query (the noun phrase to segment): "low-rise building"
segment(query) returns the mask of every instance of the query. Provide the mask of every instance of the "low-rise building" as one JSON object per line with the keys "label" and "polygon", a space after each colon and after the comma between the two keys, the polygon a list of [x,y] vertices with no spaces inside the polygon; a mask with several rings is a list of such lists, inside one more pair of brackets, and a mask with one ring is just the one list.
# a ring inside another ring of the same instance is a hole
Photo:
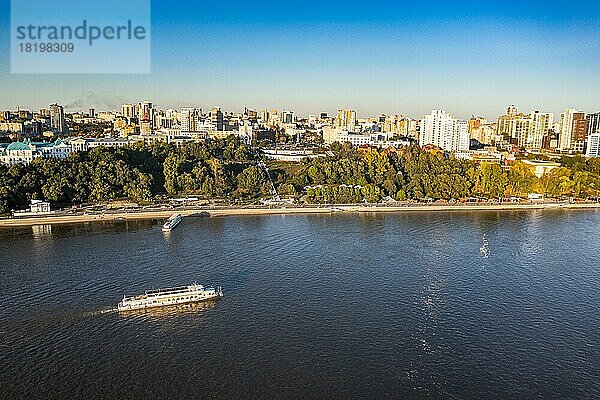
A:
{"label": "low-rise building", "polygon": [[40,200],[31,200],[30,211],[32,213],[39,214],[44,213],[48,213],[51,211],[51,207],[49,202],[47,202]]}
{"label": "low-rise building", "polygon": [[372,133],[368,134],[358,133],[352,133],[347,131],[343,131],[338,133],[336,141],[343,143],[348,142],[354,147],[369,146],[385,148],[390,147],[396,147],[409,146],[411,143],[405,140],[391,140],[392,133]]}
{"label": "low-rise building", "polygon": [[29,140],[0,145],[0,163],[9,166],[20,164],[26,165],[32,162],[34,158],[40,157],[43,158],[50,158],[65,159],[72,151],[70,145],[59,139],[54,142],[32,142]]}
{"label": "low-rise building", "polygon": [[457,151],[452,154],[459,159],[469,160],[479,164],[486,162],[487,163],[494,163],[501,164],[504,158],[503,153],[499,152],[495,147],[485,147],[484,149],[478,150],[469,150]]}
{"label": "low-rise building", "polygon": [[522,160],[523,163],[530,167],[530,171],[536,175],[536,177],[540,178],[546,174],[551,172],[553,169],[561,167],[560,163],[550,161],[532,160]]}
{"label": "low-rise building", "polygon": [[124,138],[78,138],[70,140],[70,144],[73,152],[77,152],[88,151],[94,148],[99,147],[123,147],[129,144],[128,139]]}
{"label": "low-rise building", "polygon": [[301,162],[307,159],[311,159],[315,158],[324,157],[326,154],[315,154],[312,149],[264,149],[263,152],[266,158],[269,159],[285,162]]}
{"label": "low-rise building", "polygon": [[49,158],[64,159],[68,157],[73,151],[71,145],[65,142],[59,138],[55,142],[41,143],[34,142],[32,143],[35,147],[35,150],[39,153],[42,158]]}
{"label": "low-rise building", "polygon": [[0,148],[0,163],[6,166],[11,166],[21,164],[26,165],[32,162],[35,156],[34,152],[34,148],[28,144],[24,142],[14,142],[7,145],[3,145]]}
{"label": "low-rise building", "polygon": [[13,212],[13,216],[16,218],[20,218],[40,216],[51,214],[53,214],[56,212],[51,211],[51,204],[48,202],[40,200],[31,200],[31,203],[28,209]]}
{"label": "low-rise building", "polygon": [[237,130],[208,130],[206,131],[210,139],[225,139],[232,135],[240,138],[243,142],[247,143],[251,142],[252,137],[251,136],[252,132],[250,129],[250,137],[245,129],[239,129]]}
{"label": "low-rise building", "polygon": [[1,122],[0,125],[0,132],[17,133],[22,133],[24,130],[24,124],[20,122]]}

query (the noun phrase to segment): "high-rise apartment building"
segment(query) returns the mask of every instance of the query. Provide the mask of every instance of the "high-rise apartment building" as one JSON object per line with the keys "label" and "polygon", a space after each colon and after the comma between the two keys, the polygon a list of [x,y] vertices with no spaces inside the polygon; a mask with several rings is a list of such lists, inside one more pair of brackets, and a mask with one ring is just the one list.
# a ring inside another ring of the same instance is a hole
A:
{"label": "high-rise apartment building", "polygon": [[51,105],[50,106],[50,123],[51,127],[55,132],[64,133],[65,131],[65,123],[64,108],[56,103]]}
{"label": "high-rise apartment building", "polygon": [[527,115],[518,112],[517,106],[512,105],[508,107],[506,114],[499,117],[497,127],[497,134],[504,142],[513,144],[528,149],[538,149],[542,148],[543,137],[547,135],[553,124],[553,113],[543,113],[536,110]]}
{"label": "high-rise apartment building", "polygon": [[401,115],[389,115],[384,117],[382,125],[382,131],[385,133],[394,133],[404,137],[408,136],[409,132],[409,120],[405,117]]}
{"label": "high-rise apartment building", "polygon": [[591,135],[596,133],[600,133],[600,112],[589,114],[586,116],[587,122],[588,135]]}
{"label": "high-rise apartment building", "polygon": [[468,120],[469,135],[473,135],[473,132],[479,129],[484,125],[487,124],[487,120],[485,118],[481,117],[475,118],[474,116]]}
{"label": "high-rise apartment building", "polygon": [[500,116],[498,119],[497,132],[498,136],[501,136],[505,142],[515,144],[524,148],[532,127],[532,121],[530,117],[521,113],[518,113],[516,107],[510,106],[505,115]]}
{"label": "high-rise apartment building", "polygon": [[148,101],[143,102],[138,104],[137,110],[138,112],[138,120],[140,124],[141,131],[144,133],[151,133],[154,128],[154,110],[153,103]]}
{"label": "high-rise apartment building", "polygon": [[200,117],[201,111],[196,108],[182,108],[180,112],[180,116],[181,132],[198,132],[200,127]]}
{"label": "high-rise apartment building", "polygon": [[137,106],[134,104],[123,104],[121,107],[121,114],[125,117],[129,118],[129,119],[133,118],[137,118]]}
{"label": "high-rise apartment building", "polygon": [[586,156],[591,157],[600,157],[600,133],[595,133],[588,136],[586,154]]}
{"label": "high-rise apartment building", "polygon": [[356,127],[357,115],[355,110],[346,109],[338,110],[337,116],[335,120],[335,127],[345,130],[349,132],[356,132]]}
{"label": "high-rise apartment building", "polygon": [[573,123],[572,140],[572,147],[575,152],[583,153],[585,149],[588,133],[588,122],[585,113],[581,112],[574,115]]}
{"label": "high-rise apartment building", "polygon": [[507,111],[506,115],[510,116],[514,116],[518,115],[518,109],[515,105],[510,105],[507,109]]}
{"label": "high-rise apartment building", "polygon": [[269,111],[265,109],[261,111],[260,118],[263,123],[268,123],[270,116]]}
{"label": "high-rise apartment building", "polygon": [[283,110],[281,114],[281,122],[284,124],[293,124],[295,121],[295,116],[293,111],[289,110]]}
{"label": "high-rise apartment building", "polygon": [[587,135],[587,121],[585,113],[582,111],[570,108],[565,110],[565,112],[561,114],[559,140],[559,149],[565,151],[583,152]]}
{"label": "high-rise apartment building", "polygon": [[224,117],[223,113],[220,108],[216,107],[213,107],[210,112],[209,116],[211,124],[215,127],[217,131],[223,131],[224,129]]}
{"label": "high-rise apartment building", "polygon": [[523,147],[534,149],[541,149],[543,140],[545,136],[547,136],[553,125],[553,121],[554,117],[553,113],[543,113],[536,110],[531,112],[530,116],[532,121],[531,130],[528,136],[528,139]]}
{"label": "high-rise apartment building", "polygon": [[431,114],[424,116],[421,121],[421,131],[419,141],[421,146],[432,144],[441,148],[447,151],[452,151],[469,150],[470,141],[468,127],[468,122],[465,120],[458,120],[453,115],[441,110],[433,110]]}

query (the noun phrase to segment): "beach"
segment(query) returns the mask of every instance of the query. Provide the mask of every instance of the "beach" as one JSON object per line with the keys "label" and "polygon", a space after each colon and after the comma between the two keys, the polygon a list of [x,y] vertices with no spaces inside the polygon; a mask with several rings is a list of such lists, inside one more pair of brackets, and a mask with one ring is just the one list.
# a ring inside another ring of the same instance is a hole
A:
{"label": "beach", "polygon": [[24,226],[105,222],[128,220],[168,219],[173,213],[178,213],[185,217],[211,217],[275,215],[290,214],[322,214],[345,213],[394,213],[417,212],[472,212],[495,211],[503,212],[525,210],[600,209],[600,203],[577,203],[573,204],[565,203],[508,203],[506,204],[487,204],[483,205],[475,204],[445,204],[389,206],[341,205],[296,207],[292,206],[286,207],[207,207],[156,211],[140,210],[124,212],[86,213],[69,215],[64,213],[20,218],[8,218],[0,220],[0,228]]}

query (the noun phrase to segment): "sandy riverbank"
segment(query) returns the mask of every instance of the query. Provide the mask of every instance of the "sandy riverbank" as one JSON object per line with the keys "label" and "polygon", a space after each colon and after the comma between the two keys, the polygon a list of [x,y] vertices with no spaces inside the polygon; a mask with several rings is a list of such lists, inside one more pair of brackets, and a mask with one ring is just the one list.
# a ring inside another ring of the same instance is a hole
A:
{"label": "sandy riverbank", "polygon": [[[289,214],[320,214],[343,213],[393,213],[416,212],[476,212],[528,210],[595,209],[600,209],[600,203],[592,204],[510,204],[488,205],[419,205],[403,206],[369,207],[357,205],[322,207],[289,207],[267,208],[225,208],[182,210],[176,211],[184,217],[216,217],[266,215]],[[0,228],[5,227],[62,224],[71,224],[97,222],[105,222],[130,220],[166,219],[174,213],[171,211],[145,211],[122,213],[107,213],[99,215],[84,214],[80,215],[59,215],[13,219],[13,218],[0,220]]]}

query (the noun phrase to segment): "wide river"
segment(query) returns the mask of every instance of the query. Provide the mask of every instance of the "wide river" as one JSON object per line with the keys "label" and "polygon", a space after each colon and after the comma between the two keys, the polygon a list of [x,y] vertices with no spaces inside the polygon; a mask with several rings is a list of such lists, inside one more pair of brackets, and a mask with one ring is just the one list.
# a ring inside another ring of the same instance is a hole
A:
{"label": "wide river", "polygon": [[[0,399],[36,398],[53,399],[166,399],[185,398],[208,399],[443,398],[458,399],[600,398],[600,211],[529,211],[525,212],[358,214],[208,218],[187,219],[169,235],[161,231],[161,221],[130,222],[8,229],[0,231]],[[193,306],[120,314],[114,310],[123,294],[138,294],[147,289],[194,283],[222,285],[225,296],[221,301]],[[485,236],[488,250],[481,252]]]}

